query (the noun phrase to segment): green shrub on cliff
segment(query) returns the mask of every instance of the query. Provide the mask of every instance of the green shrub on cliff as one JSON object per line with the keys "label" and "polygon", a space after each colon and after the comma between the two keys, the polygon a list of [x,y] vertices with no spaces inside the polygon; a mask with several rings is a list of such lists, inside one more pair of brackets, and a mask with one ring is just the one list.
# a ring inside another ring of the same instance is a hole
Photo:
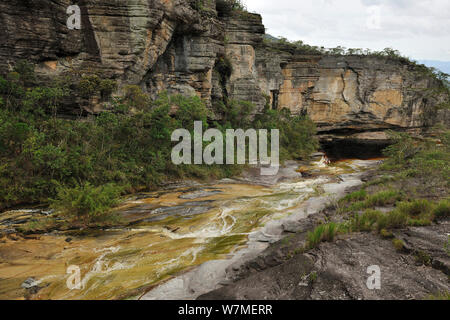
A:
{"label": "green shrub on cliff", "polygon": [[249,102],[243,101],[232,100],[228,100],[227,103],[221,102],[216,102],[215,106],[218,113],[222,117],[221,121],[217,122],[218,127],[225,129],[230,128],[239,129],[247,129],[253,126],[254,124],[252,117],[255,111],[254,109],[254,105]]}
{"label": "green shrub on cliff", "polygon": [[295,159],[305,159],[319,147],[319,143],[316,134],[316,125],[306,116],[293,116],[289,109],[275,110],[266,109],[262,114],[257,115],[254,122],[255,124],[255,128],[268,129],[280,129],[280,157],[282,160]]}
{"label": "green shrub on cliff", "polygon": [[242,0],[216,0],[216,7],[220,14],[229,14],[233,12],[234,11],[240,12],[244,12],[246,11],[246,7]]}
{"label": "green shrub on cliff", "polygon": [[4,77],[0,75],[0,95],[2,102],[0,105],[4,109],[15,112],[23,112],[40,116],[51,115],[56,116],[59,107],[63,99],[69,95],[69,90],[68,85],[62,82],[54,81],[46,86],[37,86],[34,84],[35,80],[34,72],[32,66],[24,62],[19,62],[15,67],[13,71],[9,73]]}

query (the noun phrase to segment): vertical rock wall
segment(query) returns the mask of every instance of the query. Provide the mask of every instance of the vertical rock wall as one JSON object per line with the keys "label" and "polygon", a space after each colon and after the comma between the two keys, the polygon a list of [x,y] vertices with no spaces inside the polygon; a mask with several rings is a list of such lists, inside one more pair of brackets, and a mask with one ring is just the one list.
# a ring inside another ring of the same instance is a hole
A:
{"label": "vertical rock wall", "polygon": [[[120,92],[128,84],[138,85],[155,99],[161,91],[201,96],[210,107],[214,101],[226,98],[251,101],[261,110],[267,105],[276,108],[289,108],[293,114],[308,114],[323,132],[359,132],[383,130],[389,128],[407,129],[428,126],[439,120],[448,123],[448,111],[435,111],[434,106],[449,96],[429,97],[426,92],[437,85],[436,80],[413,71],[410,65],[383,58],[352,56],[329,56],[300,54],[291,48],[265,42],[263,38],[265,31],[261,16],[256,14],[231,12],[223,0],[205,0],[201,6],[198,1],[182,0],[53,0],[8,0],[0,3],[0,23],[5,30],[0,35],[0,73],[7,73],[19,59],[26,59],[37,64],[36,70],[43,80],[73,72],[100,73],[103,77],[118,80]],[[67,7],[74,3],[80,6],[82,14],[82,30],[70,30],[66,27]],[[216,67],[221,58],[231,62],[232,69],[231,76],[224,77]],[[93,112],[101,112],[99,108],[87,108]]]}

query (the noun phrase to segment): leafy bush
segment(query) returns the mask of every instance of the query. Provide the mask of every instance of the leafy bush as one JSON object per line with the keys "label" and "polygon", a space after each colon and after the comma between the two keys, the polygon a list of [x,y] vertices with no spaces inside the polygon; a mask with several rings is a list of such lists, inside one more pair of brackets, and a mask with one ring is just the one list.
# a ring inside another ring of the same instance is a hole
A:
{"label": "leafy bush", "polygon": [[450,179],[450,164],[449,131],[445,130],[437,134],[441,138],[442,144],[437,144],[435,141],[428,139],[417,140],[405,133],[397,134],[391,133],[394,144],[389,147],[385,150],[385,154],[389,157],[385,162],[382,167],[385,171],[395,171],[397,177],[403,180],[410,178],[420,182],[418,193],[432,193],[436,190],[442,188],[448,188]]}
{"label": "leafy bush", "polygon": [[405,133],[389,132],[389,137],[393,142],[390,146],[385,149],[384,154],[389,158],[384,165],[403,165],[409,160],[413,158],[420,150],[420,144],[416,143],[412,137],[409,134]]}
{"label": "leafy bush", "polygon": [[208,111],[204,103],[200,98],[196,96],[189,98],[185,98],[181,96],[175,96],[173,97],[169,97],[169,103],[178,106],[178,109],[176,115],[180,128],[184,128],[193,131],[194,127],[194,121],[201,121],[203,125],[203,130],[207,130],[208,126],[207,120],[208,116]]}
{"label": "leafy bush", "polygon": [[85,222],[94,222],[106,219],[112,207],[118,204],[118,200],[123,188],[118,187],[113,184],[107,184],[99,187],[95,187],[88,183],[72,188],[66,188],[62,187],[58,189],[57,198],[51,202],[54,209],[60,210],[69,216],[77,220],[81,220]]}
{"label": "leafy bush", "polygon": [[226,128],[241,129],[247,129],[253,127],[252,115],[255,111],[254,105],[246,101],[228,100],[226,104],[223,102],[216,102],[214,107],[217,113],[221,116],[222,120],[216,123],[219,128],[228,129]]}
{"label": "leafy bush", "polygon": [[263,113],[256,116],[254,122],[254,127],[260,129],[279,129],[280,133],[280,157],[282,160],[293,159],[307,159],[311,153],[318,149],[319,144],[316,135],[316,127],[313,121],[311,121],[307,116],[292,116],[291,112],[287,109],[277,110],[271,110],[267,108]]}
{"label": "leafy bush", "polygon": [[133,109],[139,111],[145,110],[150,108],[150,104],[151,102],[148,96],[143,92],[139,86],[135,85],[127,85],[124,89],[125,93],[123,97],[122,96],[122,101],[128,108],[129,109]]}
{"label": "leafy bush", "polygon": [[113,91],[117,89],[117,82],[113,80],[109,79],[102,79],[99,75],[95,74],[90,74],[86,75],[82,75],[77,87],[79,93],[86,98],[89,98],[96,95],[101,95],[102,97],[109,96]]}
{"label": "leafy bush", "polygon": [[281,128],[281,139],[280,143],[285,152],[288,156],[284,158],[304,159],[308,158],[310,154],[317,149],[318,143],[315,136],[316,128],[314,123],[308,117],[296,116],[285,126]]}

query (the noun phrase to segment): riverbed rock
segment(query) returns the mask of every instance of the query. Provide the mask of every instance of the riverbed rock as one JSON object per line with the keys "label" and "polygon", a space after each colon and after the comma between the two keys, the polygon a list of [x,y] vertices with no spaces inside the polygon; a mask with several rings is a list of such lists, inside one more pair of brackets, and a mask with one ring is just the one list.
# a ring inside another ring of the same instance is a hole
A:
{"label": "riverbed rock", "polygon": [[[332,243],[323,243],[320,247],[305,254],[296,254],[290,259],[281,261],[276,266],[263,264],[265,260],[257,259],[260,272],[251,271],[242,279],[234,283],[203,295],[199,299],[263,300],[267,299],[310,300],[360,300],[422,299],[432,293],[449,291],[448,274],[432,266],[416,265],[414,255],[402,254],[396,251],[390,240],[385,240],[373,234],[355,234],[346,238],[340,239]],[[372,266],[378,266],[381,271],[381,289],[369,289],[367,282],[370,275],[367,269]],[[434,239],[439,231],[427,228],[417,228],[416,232],[427,233],[429,239]],[[271,248],[272,254],[267,256],[275,256],[279,251]],[[444,255],[443,246],[438,251]],[[431,248],[424,244],[424,251]]]}
{"label": "riverbed rock", "polygon": [[33,287],[37,286],[36,281],[35,279],[30,277],[31,278],[26,279],[22,284],[21,287],[25,289],[29,289]]}
{"label": "riverbed rock", "polygon": [[180,199],[193,200],[201,198],[204,198],[216,195],[217,194],[223,193],[223,191],[222,190],[204,189],[205,190],[200,189],[200,190],[189,191],[179,196]]}
{"label": "riverbed rock", "polygon": [[35,294],[41,290],[42,289],[39,285],[35,278],[31,277],[27,279],[21,284],[21,287],[26,290],[26,296],[31,294],[31,295]]}
{"label": "riverbed rock", "polygon": [[254,184],[272,186],[286,180],[301,179],[303,174],[298,171],[300,164],[298,161],[294,161],[290,160],[285,162],[273,175],[261,175],[261,166],[255,166],[245,171],[242,175],[239,180],[242,182],[246,182]]}
{"label": "riverbed rock", "polygon": [[[264,270],[281,265],[286,261],[286,257],[293,248],[300,248],[304,246],[306,234],[310,229],[320,221],[326,221],[327,217],[322,211],[328,206],[333,198],[355,185],[354,181],[358,178],[358,175],[344,175],[340,183],[340,188],[335,188],[327,194],[309,199],[285,217],[268,221],[263,227],[251,233],[245,247],[230,254],[227,260],[219,260],[207,263],[180,275],[160,285],[146,294],[141,298],[150,300],[159,299],[195,299],[208,292],[219,288],[225,285],[233,286],[238,281],[247,277],[248,275],[258,273]],[[325,186],[332,182],[327,178],[316,180]],[[300,262],[304,267],[305,273],[310,262]],[[288,162],[288,166],[299,165],[295,162]],[[368,161],[367,167],[373,166],[374,162]],[[284,242],[290,243],[290,247],[283,247]],[[292,232],[298,233],[299,237],[292,237]],[[303,184],[301,189],[306,188]],[[297,180],[293,178],[292,182]],[[297,181],[296,183],[304,184]]]}

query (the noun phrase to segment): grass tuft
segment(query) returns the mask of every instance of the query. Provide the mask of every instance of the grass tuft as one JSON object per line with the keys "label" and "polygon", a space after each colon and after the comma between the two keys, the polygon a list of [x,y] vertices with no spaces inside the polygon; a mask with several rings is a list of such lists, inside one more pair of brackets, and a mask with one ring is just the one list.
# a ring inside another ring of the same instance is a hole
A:
{"label": "grass tuft", "polygon": [[346,203],[365,200],[367,198],[367,194],[366,190],[362,189],[361,190],[351,193],[345,196],[340,202],[345,203]]}
{"label": "grass tuft", "polygon": [[[342,201],[341,205],[346,203],[349,204],[347,207],[341,207],[340,213],[351,212],[358,212],[367,209],[395,204],[398,201],[402,199],[402,195],[400,192],[393,190],[387,190],[385,191],[381,191],[372,195],[367,195],[366,191],[362,192],[358,192],[350,194],[348,198],[344,201]],[[359,200],[363,198],[365,200]]]}
{"label": "grass tuft", "polygon": [[430,255],[423,251],[420,250],[416,252],[415,257],[416,262],[422,265],[429,266],[431,265],[432,259]]}
{"label": "grass tuft", "polygon": [[307,247],[311,249],[312,248],[316,247],[322,242],[330,242],[334,241],[335,237],[337,234],[338,229],[338,225],[335,223],[331,223],[327,224],[323,224],[315,228],[313,232],[308,232],[307,237]]}
{"label": "grass tuft", "polygon": [[396,208],[400,211],[412,217],[417,217],[423,214],[426,214],[431,212],[433,207],[433,205],[430,201],[421,199],[420,199],[409,202],[401,202],[397,203]]}
{"label": "grass tuft", "polygon": [[394,238],[394,237],[393,233],[385,229],[381,229],[383,230],[380,230],[380,233],[381,237],[382,237],[386,239],[390,239]]}
{"label": "grass tuft", "polygon": [[393,239],[392,242],[394,246],[397,251],[402,252],[404,250],[405,246],[404,242],[402,240],[398,239]]}
{"label": "grass tuft", "polygon": [[433,211],[433,213],[436,219],[442,219],[449,218],[450,216],[450,201],[449,199],[445,199],[441,201],[437,204],[437,205]]}

